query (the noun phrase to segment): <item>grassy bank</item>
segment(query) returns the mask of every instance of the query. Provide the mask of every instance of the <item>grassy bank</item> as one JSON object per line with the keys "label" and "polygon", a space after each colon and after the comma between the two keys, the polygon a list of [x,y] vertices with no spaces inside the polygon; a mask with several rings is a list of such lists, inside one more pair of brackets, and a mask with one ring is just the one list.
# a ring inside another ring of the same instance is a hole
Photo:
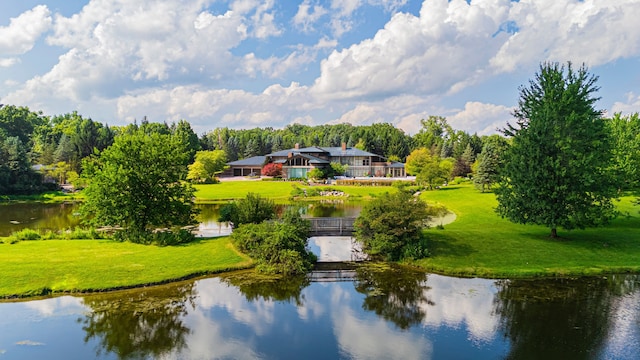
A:
{"label": "grassy bank", "polygon": [[98,291],[161,283],[193,276],[214,273],[232,269],[246,268],[251,265],[251,260],[235,251],[227,237],[209,240],[202,240],[185,246],[161,247],[116,242],[109,240],[64,240],[24,241],[14,244],[0,243],[0,298],[15,296],[33,296],[54,293]]}
{"label": "grassy bank", "polygon": [[396,191],[396,188],[389,186],[379,186],[375,187],[363,186],[304,185],[298,182],[276,181],[230,181],[217,184],[195,185],[196,192],[195,196],[198,203],[205,203],[224,202],[237,199],[244,198],[248,192],[256,193],[280,203],[288,202],[295,187],[302,189],[323,188],[330,188],[346,193],[351,200],[363,200],[370,199],[383,193],[388,192]]}
{"label": "grassy bank", "polygon": [[446,226],[444,230],[432,229],[427,230],[432,246],[432,257],[420,260],[416,264],[430,271],[452,275],[490,277],[517,277],[583,275],[623,272],[640,272],[640,208],[632,205],[633,196],[623,197],[616,205],[623,214],[606,227],[583,230],[558,230],[562,239],[556,240],[549,238],[550,229],[541,226],[517,225],[498,217],[493,210],[498,205],[492,193],[480,193],[469,185],[449,187],[438,191],[425,192],[421,195],[427,202],[443,204],[458,215],[456,221]]}
{"label": "grassy bank", "polygon": [[61,191],[54,191],[40,194],[28,195],[0,195],[0,204],[4,203],[15,202],[46,202],[44,203],[53,202],[78,201],[83,199],[82,193],[65,193]]}

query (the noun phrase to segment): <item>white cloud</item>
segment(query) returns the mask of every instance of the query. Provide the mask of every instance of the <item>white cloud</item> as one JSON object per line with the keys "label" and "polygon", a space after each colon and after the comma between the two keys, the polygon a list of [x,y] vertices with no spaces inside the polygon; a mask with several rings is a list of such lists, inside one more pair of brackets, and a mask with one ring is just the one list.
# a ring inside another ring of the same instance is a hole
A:
{"label": "white cloud", "polygon": [[304,32],[309,32],[314,31],[314,26],[318,21],[321,18],[328,13],[327,9],[317,4],[311,4],[310,0],[305,0],[298,6],[298,10],[296,14],[293,18],[293,24],[299,28]]}
{"label": "white cloud", "polygon": [[640,112],[640,95],[631,92],[627,94],[626,102],[616,102],[612,105],[611,112],[608,116],[612,116],[614,113],[618,113],[628,114]]}
{"label": "white cloud", "polygon": [[[256,0],[236,0],[230,6],[233,12],[237,13],[242,16],[247,16],[251,15],[252,30],[251,35],[257,38],[262,39],[272,36],[277,36],[282,34],[282,30],[274,23],[275,15],[270,11],[274,4],[273,0],[258,1]],[[254,12],[252,16],[250,13]]]}
{"label": "white cloud", "polygon": [[464,279],[445,277],[437,275],[429,275],[427,283],[430,289],[424,293],[436,306],[425,306],[426,317],[423,323],[436,327],[446,326],[456,328],[465,325],[468,332],[468,338],[475,341],[489,342],[496,336],[496,332],[500,319],[493,314],[496,289],[491,280],[481,279]]}
{"label": "white cloud", "polygon": [[208,89],[198,86],[181,86],[163,89],[153,89],[132,93],[118,98],[118,116],[129,121],[147,115],[150,119],[159,121],[164,120],[175,121],[183,118],[188,119],[197,131],[212,128],[216,126],[227,126],[233,128],[261,126],[284,126],[290,122],[291,114],[303,112],[317,107],[309,97],[306,87],[293,83],[286,87],[272,85],[259,94],[255,94],[241,90],[213,89]]}
{"label": "white cloud", "polygon": [[15,58],[0,58],[0,67],[10,67],[20,62],[20,60],[19,59],[14,57]]}
{"label": "white cloud", "polygon": [[509,120],[513,119],[511,113],[513,109],[502,105],[487,104],[478,102],[467,102],[464,109],[452,115],[447,117],[448,122],[454,129],[463,130],[469,132],[478,132],[479,135],[488,135],[496,133],[498,129],[504,128]]}
{"label": "white cloud", "polygon": [[52,21],[49,9],[44,5],[38,5],[32,9],[23,13],[17,17],[10,20],[9,26],[5,27],[0,27],[0,55],[18,55],[23,54],[31,50],[36,42],[44,33],[50,29]]}
{"label": "white cloud", "polygon": [[585,63],[594,66],[618,59],[638,55],[640,51],[640,24],[637,20],[640,15],[640,2],[633,0],[610,1],[606,0],[563,1],[547,0],[527,0],[510,4],[509,18],[520,29],[506,41],[491,62],[497,71],[512,71],[519,67],[538,63],[547,60],[551,61]]}
{"label": "white cloud", "polygon": [[433,94],[451,91],[460,83],[471,83],[481,76],[488,60],[499,47],[500,43],[491,37],[506,15],[506,9],[471,6],[461,0],[452,1],[438,0],[424,3],[419,17],[403,13],[396,14],[374,38],[366,40],[341,51],[334,51],[321,65],[321,74],[314,84],[314,91],[323,96],[330,98],[349,98],[353,99],[391,96],[404,93],[422,94],[429,93]]}

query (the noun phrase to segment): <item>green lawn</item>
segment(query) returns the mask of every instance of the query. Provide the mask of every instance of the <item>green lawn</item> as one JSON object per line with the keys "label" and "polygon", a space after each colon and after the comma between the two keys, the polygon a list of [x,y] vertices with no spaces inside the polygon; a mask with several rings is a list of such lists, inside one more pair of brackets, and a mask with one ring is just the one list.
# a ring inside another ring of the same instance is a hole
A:
{"label": "green lawn", "polygon": [[631,205],[634,197],[628,196],[615,203],[623,214],[606,227],[592,229],[567,231],[559,229],[560,241],[549,238],[550,231],[547,227],[528,225],[517,225],[498,217],[493,210],[497,204],[495,197],[492,193],[480,193],[468,184],[423,193],[422,197],[429,203],[441,203],[457,214],[457,221],[445,226],[444,230],[433,229],[426,230],[432,242],[432,257],[415,262],[430,271],[454,275],[492,277],[517,277],[565,275],[590,275],[615,272],[640,271],[640,207]]}
{"label": "green lawn", "polygon": [[200,241],[185,246],[161,247],[106,240],[60,240],[22,241],[15,244],[0,243],[0,298],[15,296],[34,296],[50,293],[72,292],[113,289],[165,282],[193,276],[249,267],[252,263],[247,257],[239,254],[231,245],[227,237]]}
{"label": "green lawn", "polygon": [[[432,256],[413,263],[430,271],[452,275],[492,277],[522,277],[568,275],[588,275],[617,272],[640,272],[640,207],[631,205],[634,197],[628,196],[617,202],[619,210],[625,214],[606,227],[594,229],[568,231],[558,230],[562,240],[554,240],[548,237],[549,229],[539,226],[517,225],[499,218],[493,211],[497,201],[492,193],[480,193],[468,184],[450,186],[441,190],[424,192],[421,196],[429,203],[443,205],[456,213],[458,219],[441,230],[434,228],[426,230],[431,242]],[[193,276],[252,266],[251,260],[235,251],[228,238],[199,241],[186,246],[162,247],[115,242],[108,240],[60,240],[22,241],[15,244],[0,243],[0,298],[70,292],[114,289],[166,282]],[[221,201],[242,198],[249,192],[255,192],[278,201],[286,202],[293,188],[290,182],[257,182],[234,182],[197,186],[199,201]],[[393,187],[335,186],[357,200],[365,200],[385,192],[397,190]]]}
{"label": "green lawn", "polygon": [[349,195],[350,199],[362,200],[377,196],[383,193],[388,192],[396,191],[396,188],[389,186],[381,186],[377,187],[365,186],[337,186],[319,185],[307,186],[297,182],[277,181],[230,181],[217,184],[195,185],[196,193],[196,201],[201,203],[210,202],[221,202],[244,198],[248,192],[257,193],[264,197],[267,197],[277,202],[288,202],[295,185],[301,189],[308,188],[323,188],[330,187],[334,189],[342,191]]}

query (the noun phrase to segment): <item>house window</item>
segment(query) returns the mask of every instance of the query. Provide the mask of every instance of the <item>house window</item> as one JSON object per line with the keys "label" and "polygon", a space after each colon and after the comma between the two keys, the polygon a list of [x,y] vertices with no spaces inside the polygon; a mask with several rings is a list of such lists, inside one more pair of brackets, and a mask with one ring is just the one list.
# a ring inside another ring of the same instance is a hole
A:
{"label": "house window", "polygon": [[370,159],[363,159],[362,161],[362,165],[365,166],[369,166],[370,164]]}

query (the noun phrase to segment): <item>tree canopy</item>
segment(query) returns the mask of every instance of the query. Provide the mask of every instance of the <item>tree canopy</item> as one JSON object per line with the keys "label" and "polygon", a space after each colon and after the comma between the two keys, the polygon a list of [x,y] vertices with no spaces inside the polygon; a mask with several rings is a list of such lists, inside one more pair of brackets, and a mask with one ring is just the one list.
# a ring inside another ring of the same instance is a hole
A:
{"label": "tree canopy", "polygon": [[363,246],[363,250],[370,255],[382,257],[393,261],[405,258],[421,258],[427,255],[428,251],[422,229],[426,227],[430,217],[427,210],[427,204],[407,191],[400,189],[397,193],[388,193],[366,204],[363,208],[355,223],[355,237]]}
{"label": "tree canopy", "polygon": [[186,176],[189,155],[181,138],[172,135],[155,133],[146,134],[140,130],[116,136],[114,144],[105,150],[98,156],[84,162],[84,171],[89,183],[85,191],[86,200],[83,205],[83,210],[95,225],[119,226],[135,233],[144,233],[154,228],[194,224],[193,189],[189,184],[183,182]]}
{"label": "tree canopy", "polygon": [[545,225],[551,229],[551,237],[557,237],[557,227],[568,229],[590,227],[607,223],[614,215],[614,207],[611,200],[616,195],[616,187],[609,170],[611,162],[611,141],[600,112],[593,107],[598,99],[594,94],[600,89],[596,85],[597,77],[590,74],[584,66],[576,70],[570,63],[565,67],[555,63],[544,63],[528,86],[520,88],[520,95],[517,108],[513,114],[516,120],[515,124],[509,124],[503,133],[512,138],[512,145],[505,153],[505,164],[499,180],[499,186],[495,191],[499,204],[496,210],[503,217],[517,223]]}

